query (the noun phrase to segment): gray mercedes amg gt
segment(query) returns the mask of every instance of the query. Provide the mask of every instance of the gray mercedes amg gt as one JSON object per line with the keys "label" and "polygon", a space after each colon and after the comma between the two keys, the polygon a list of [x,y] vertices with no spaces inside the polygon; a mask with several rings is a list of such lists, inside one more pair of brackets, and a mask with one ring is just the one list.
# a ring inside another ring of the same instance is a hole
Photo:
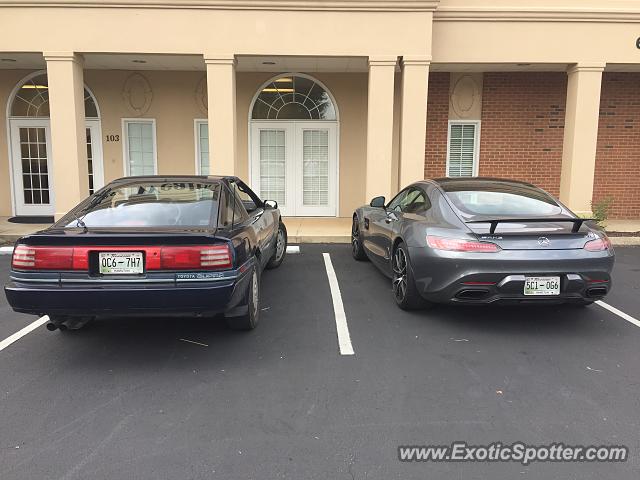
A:
{"label": "gray mercedes amg gt", "polygon": [[352,234],[352,253],[356,260],[370,259],[384,274],[391,278],[394,298],[400,309],[415,309],[434,303],[476,304],[565,303],[588,305],[605,296],[611,288],[611,273],[614,262],[614,252],[609,239],[594,222],[578,217],[548,193],[528,183],[492,178],[445,178],[417,182],[405,188],[386,204],[384,197],[375,197],[369,205],[357,209],[353,215]]}

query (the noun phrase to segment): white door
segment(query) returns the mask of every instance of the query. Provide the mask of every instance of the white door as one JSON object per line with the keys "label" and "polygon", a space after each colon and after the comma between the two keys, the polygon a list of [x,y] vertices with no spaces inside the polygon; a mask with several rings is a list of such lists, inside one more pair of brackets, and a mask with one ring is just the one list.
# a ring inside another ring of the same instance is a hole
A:
{"label": "white door", "polygon": [[337,180],[337,125],[332,122],[287,122],[275,121],[273,122],[252,122],[251,173],[252,186],[262,199],[276,200],[284,216],[336,216]]}
{"label": "white door", "polygon": [[49,119],[24,119],[22,120],[11,120],[11,136],[15,205],[15,211],[16,215],[50,216],[54,214],[54,195],[51,186],[52,173],[51,168],[51,147]]}
{"label": "white door", "polygon": [[[49,118],[35,118],[33,119],[11,119],[10,123],[15,200],[15,214],[30,216],[50,216],[54,214],[54,194],[52,182],[52,171],[53,163],[51,153],[50,122]],[[88,178],[89,190],[90,194],[104,185],[102,145],[99,120],[86,120],[86,141],[89,177]]]}

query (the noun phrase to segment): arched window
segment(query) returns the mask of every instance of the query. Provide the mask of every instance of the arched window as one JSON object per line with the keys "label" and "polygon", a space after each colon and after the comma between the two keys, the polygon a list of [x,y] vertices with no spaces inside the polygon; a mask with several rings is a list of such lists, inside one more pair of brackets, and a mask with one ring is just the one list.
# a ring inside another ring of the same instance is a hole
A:
{"label": "arched window", "polygon": [[256,120],[322,120],[333,121],[337,119],[334,105],[330,95],[323,87],[310,78],[294,75],[280,77],[263,87],[254,103],[251,119]]}
{"label": "arched window", "polygon": [[[43,73],[29,78],[18,89],[14,96],[11,107],[10,115],[13,117],[50,117],[48,82],[47,75]],[[85,87],[84,92],[85,118],[99,118],[97,106],[93,97]]]}

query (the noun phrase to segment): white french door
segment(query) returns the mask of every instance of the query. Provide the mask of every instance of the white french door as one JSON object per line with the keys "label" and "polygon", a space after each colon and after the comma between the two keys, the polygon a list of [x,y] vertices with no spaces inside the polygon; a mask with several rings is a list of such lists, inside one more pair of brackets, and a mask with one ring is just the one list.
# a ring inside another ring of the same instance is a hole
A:
{"label": "white french door", "polygon": [[[55,211],[54,203],[55,197],[52,181],[52,173],[53,163],[51,153],[50,122],[49,118],[17,119],[10,119],[10,127],[15,214],[21,216],[52,216]],[[102,147],[99,120],[86,120],[86,139],[90,193],[104,185]]]}
{"label": "white french door", "polygon": [[284,216],[336,216],[337,178],[337,126],[335,122],[321,122],[305,121],[291,122],[273,121],[271,122],[253,122],[251,132],[251,174],[252,186],[261,198],[277,201]]}
{"label": "white french door", "polygon": [[48,119],[22,119],[20,120],[11,120],[11,136],[15,205],[16,215],[43,215],[48,216],[54,214],[54,193],[51,187],[52,172],[51,167],[51,151],[50,128]]}

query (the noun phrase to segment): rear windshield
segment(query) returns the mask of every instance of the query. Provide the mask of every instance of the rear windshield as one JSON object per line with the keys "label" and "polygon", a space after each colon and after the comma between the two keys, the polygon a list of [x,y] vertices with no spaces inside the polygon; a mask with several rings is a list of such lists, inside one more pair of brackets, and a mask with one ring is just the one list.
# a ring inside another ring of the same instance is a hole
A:
{"label": "rear windshield", "polygon": [[99,191],[61,220],[63,227],[73,227],[82,226],[78,219],[88,227],[198,227],[210,226],[216,223],[220,190],[220,183],[204,183],[172,181],[146,181],[142,182],[132,182]]}
{"label": "rear windshield", "polygon": [[478,217],[537,217],[554,216],[562,213],[562,209],[552,197],[543,191],[535,187],[526,185],[494,182],[453,182],[442,186],[448,198],[465,218]]}

